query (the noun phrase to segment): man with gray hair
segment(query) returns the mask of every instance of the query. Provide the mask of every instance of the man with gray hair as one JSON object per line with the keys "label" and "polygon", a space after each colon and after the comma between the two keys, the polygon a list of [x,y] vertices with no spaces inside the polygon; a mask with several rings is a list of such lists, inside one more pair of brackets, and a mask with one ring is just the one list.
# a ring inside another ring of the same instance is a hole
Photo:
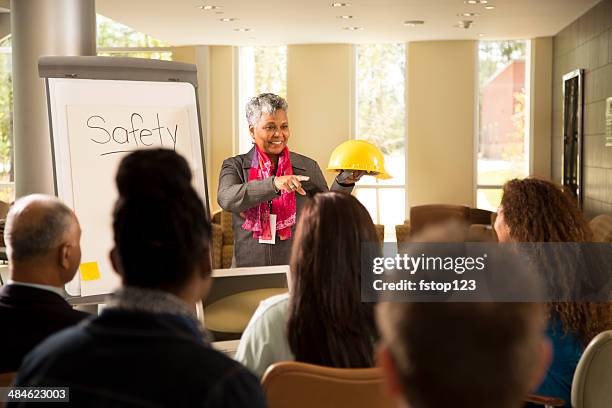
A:
{"label": "man with gray hair", "polygon": [[55,197],[36,194],[18,199],[8,213],[4,234],[9,262],[10,280],[0,291],[0,324],[3,334],[0,338],[0,372],[16,371],[27,353],[48,336],[62,329],[77,323],[89,315],[73,309],[64,298],[64,285],[71,280],[77,272],[81,260],[80,239],[81,232],[78,221],[72,210]]}

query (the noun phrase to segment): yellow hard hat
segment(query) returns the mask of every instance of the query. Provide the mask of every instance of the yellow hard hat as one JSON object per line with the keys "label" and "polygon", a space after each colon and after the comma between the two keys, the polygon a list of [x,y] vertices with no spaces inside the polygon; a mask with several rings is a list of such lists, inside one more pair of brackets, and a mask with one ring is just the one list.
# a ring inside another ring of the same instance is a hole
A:
{"label": "yellow hard hat", "polygon": [[349,140],[337,146],[331,154],[327,170],[331,171],[340,170],[359,170],[366,171],[370,173],[376,173],[375,177],[382,179],[388,179],[392,177],[385,171],[384,164],[384,156],[377,147],[373,144],[364,140]]}

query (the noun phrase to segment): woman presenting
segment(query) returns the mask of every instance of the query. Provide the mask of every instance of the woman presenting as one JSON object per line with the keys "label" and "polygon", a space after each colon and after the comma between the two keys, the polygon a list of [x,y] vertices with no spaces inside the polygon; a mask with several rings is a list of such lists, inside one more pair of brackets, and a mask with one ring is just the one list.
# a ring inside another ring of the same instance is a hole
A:
{"label": "woman presenting", "polygon": [[[253,98],[246,105],[246,115],[254,147],[247,153],[226,159],[221,168],[218,192],[218,203],[225,210],[233,213],[232,221],[234,234],[234,258],[232,263],[234,267],[281,265],[289,263],[292,239],[296,223],[307,198],[319,192],[328,191],[328,186],[316,161],[302,155],[289,151],[287,145],[290,134],[287,115],[288,105],[282,97],[269,93],[265,93]],[[341,171],[331,187],[332,191],[351,192],[355,184],[365,172],[361,171],[347,172]]]}

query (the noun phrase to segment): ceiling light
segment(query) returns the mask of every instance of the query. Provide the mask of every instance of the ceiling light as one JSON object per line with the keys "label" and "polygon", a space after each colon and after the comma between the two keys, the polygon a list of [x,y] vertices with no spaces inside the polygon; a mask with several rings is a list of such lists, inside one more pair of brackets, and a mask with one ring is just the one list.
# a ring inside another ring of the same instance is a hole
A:
{"label": "ceiling light", "polygon": [[473,22],[472,20],[460,20],[462,21],[458,21],[453,27],[459,28],[468,29],[470,28]]}
{"label": "ceiling light", "polygon": [[479,13],[471,12],[465,12],[457,14],[457,16],[462,17],[473,17],[481,15]]}
{"label": "ceiling light", "polygon": [[492,10],[496,8],[496,6],[492,5],[487,5],[483,7],[487,10]]}
{"label": "ceiling light", "polygon": [[203,6],[198,6],[198,8],[202,9],[200,10],[207,11],[217,10],[223,7],[220,6],[212,5],[202,5]]}
{"label": "ceiling light", "polygon": [[467,4],[473,5],[480,4],[487,4],[488,2],[488,0],[465,0],[464,3]]}
{"label": "ceiling light", "polygon": [[484,37],[485,35],[485,33],[479,33],[478,36],[480,37]]}
{"label": "ceiling light", "polygon": [[351,27],[343,27],[343,30],[354,31],[363,30],[363,27],[353,26],[349,26]]}
{"label": "ceiling light", "polygon": [[351,15],[340,15],[342,16],[337,16],[337,18],[346,20],[351,19],[352,19],[355,17]]}
{"label": "ceiling light", "polygon": [[403,22],[403,25],[406,26],[410,27],[414,27],[418,25],[423,25],[424,23],[424,21],[420,20],[408,20]]}
{"label": "ceiling light", "polygon": [[250,28],[235,28],[234,31],[239,32],[249,32],[253,30]]}
{"label": "ceiling light", "polygon": [[331,4],[331,7],[346,7],[351,5],[351,3],[346,3],[336,2]]}
{"label": "ceiling light", "polygon": [[239,19],[235,18],[220,18],[219,21],[224,22],[231,22],[236,21]]}

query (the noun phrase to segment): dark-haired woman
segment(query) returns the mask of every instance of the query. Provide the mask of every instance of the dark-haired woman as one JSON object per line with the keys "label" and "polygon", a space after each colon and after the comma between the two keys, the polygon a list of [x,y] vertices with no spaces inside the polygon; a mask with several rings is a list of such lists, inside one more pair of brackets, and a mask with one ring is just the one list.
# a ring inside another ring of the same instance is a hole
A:
{"label": "dark-haired woman", "polygon": [[[511,180],[504,185],[502,199],[495,224],[495,228],[500,242],[588,242],[591,238],[591,232],[573,197],[552,182],[534,178]],[[548,304],[550,318],[547,333],[553,345],[553,360],[543,384],[537,389],[537,394],[562,398],[570,406],[571,386],[575,369],[585,347],[597,334],[612,327],[612,314],[610,305],[605,303],[570,302]]]}
{"label": "dark-haired woman", "polygon": [[70,402],[77,407],[145,407],[265,407],[265,398],[255,377],[244,368],[208,345],[201,327],[191,310],[207,293],[211,284],[210,240],[211,227],[202,202],[191,185],[191,172],[186,160],[172,150],[153,149],[135,151],[121,161],[116,179],[119,195],[113,215],[114,248],[111,254],[113,266],[122,278],[123,287],[115,293],[99,316],[48,339],[26,358],[19,372],[17,384],[21,386],[61,386],[70,388]]}
{"label": "dark-haired woman", "polygon": [[[373,303],[361,303],[361,265],[362,243],[378,243],[376,231],[368,212],[359,201],[349,194],[332,192],[318,194],[305,205],[292,248],[290,280],[290,294],[277,296],[264,301],[255,313],[242,336],[235,358],[261,377],[269,365],[277,361],[292,360],[327,366],[348,368],[369,367],[373,365],[373,346],[377,336],[373,315]],[[380,256],[378,245],[375,251],[364,256]]]}

